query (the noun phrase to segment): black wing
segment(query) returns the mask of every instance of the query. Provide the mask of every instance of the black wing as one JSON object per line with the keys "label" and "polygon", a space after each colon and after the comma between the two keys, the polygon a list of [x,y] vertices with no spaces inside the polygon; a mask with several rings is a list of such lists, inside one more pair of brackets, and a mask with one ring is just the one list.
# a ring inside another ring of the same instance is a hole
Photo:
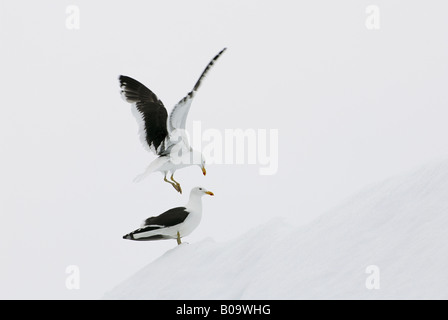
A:
{"label": "black wing", "polygon": [[155,217],[151,217],[145,220],[143,224],[145,227],[150,226],[158,226],[162,228],[173,226],[182,223],[187,217],[189,213],[185,207],[176,207],[165,212]]}
{"label": "black wing", "polygon": [[159,155],[165,150],[165,141],[168,136],[167,123],[168,113],[161,100],[149,89],[138,81],[127,76],[120,75],[119,80],[121,89],[121,93],[123,97],[127,102],[131,103],[134,108],[133,112],[140,126],[139,130],[141,142],[152,151]]}
{"label": "black wing", "polygon": [[187,212],[185,207],[178,207],[169,210],[156,217],[151,217],[145,220],[142,227],[124,236],[123,235],[123,239],[144,241],[157,240],[167,239],[171,239],[171,237],[163,235],[155,235],[147,237],[139,237],[135,238],[134,236],[139,234],[154,230],[162,229],[167,227],[174,226],[183,222],[188,216],[189,212]]}

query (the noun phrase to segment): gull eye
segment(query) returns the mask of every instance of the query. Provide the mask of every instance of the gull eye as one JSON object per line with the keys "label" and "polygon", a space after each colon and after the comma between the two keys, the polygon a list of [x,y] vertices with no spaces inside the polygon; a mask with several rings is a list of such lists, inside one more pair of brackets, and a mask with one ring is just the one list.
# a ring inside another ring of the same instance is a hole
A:
{"label": "gull eye", "polygon": [[200,188],[198,189],[201,191],[204,189]]}

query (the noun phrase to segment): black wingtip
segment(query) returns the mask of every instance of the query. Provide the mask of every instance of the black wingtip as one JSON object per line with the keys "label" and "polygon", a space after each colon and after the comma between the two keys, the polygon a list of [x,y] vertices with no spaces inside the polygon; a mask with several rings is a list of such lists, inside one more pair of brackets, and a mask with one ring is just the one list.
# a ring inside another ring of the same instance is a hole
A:
{"label": "black wingtip", "polygon": [[130,83],[135,82],[136,82],[136,80],[128,76],[123,75],[119,75],[118,78],[119,81],[122,86],[125,83],[132,82]]}
{"label": "black wingtip", "polygon": [[227,50],[227,47],[224,47],[215,57],[214,59],[216,59],[221,55]]}

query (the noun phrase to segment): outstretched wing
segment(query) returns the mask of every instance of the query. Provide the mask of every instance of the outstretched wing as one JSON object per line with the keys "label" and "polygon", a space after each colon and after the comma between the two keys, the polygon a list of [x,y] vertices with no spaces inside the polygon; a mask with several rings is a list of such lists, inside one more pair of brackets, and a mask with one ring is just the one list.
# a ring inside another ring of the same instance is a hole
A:
{"label": "outstretched wing", "polygon": [[222,49],[209,63],[206,67],[197,81],[193,89],[181,100],[176,104],[171,113],[169,119],[169,128],[170,132],[176,129],[185,129],[186,121],[191,104],[196,92],[200,86],[202,81],[208,73],[209,69],[213,66],[216,61],[224,52],[227,48]]}
{"label": "outstretched wing", "polygon": [[138,81],[127,76],[120,75],[119,79],[122,97],[132,105],[132,112],[136,119],[139,126],[139,134],[140,140],[145,148],[159,155],[162,154],[165,149],[165,141],[168,137],[167,122],[168,114],[166,109],[163,104],[154,93]]}

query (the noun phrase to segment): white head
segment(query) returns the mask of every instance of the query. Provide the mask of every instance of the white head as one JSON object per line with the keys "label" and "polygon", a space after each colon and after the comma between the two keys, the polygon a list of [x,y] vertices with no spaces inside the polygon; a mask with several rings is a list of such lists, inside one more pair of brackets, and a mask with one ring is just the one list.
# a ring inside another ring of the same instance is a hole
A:
{"label": "white head", "polygon": [[196,195],[200,196],[207,195],[214,196],[213,192],[210,191],[202,187],[196,187],[192,189],[190,195]]}
{"label": "white head", "polygon": [[200,151],[194,150],[192,150],[191,153],[193,158],[193,162],[192,163],[199,166],[200,167],[202,171],[204,176],[206,175],[205,163],[205,159],[203,155]]}

